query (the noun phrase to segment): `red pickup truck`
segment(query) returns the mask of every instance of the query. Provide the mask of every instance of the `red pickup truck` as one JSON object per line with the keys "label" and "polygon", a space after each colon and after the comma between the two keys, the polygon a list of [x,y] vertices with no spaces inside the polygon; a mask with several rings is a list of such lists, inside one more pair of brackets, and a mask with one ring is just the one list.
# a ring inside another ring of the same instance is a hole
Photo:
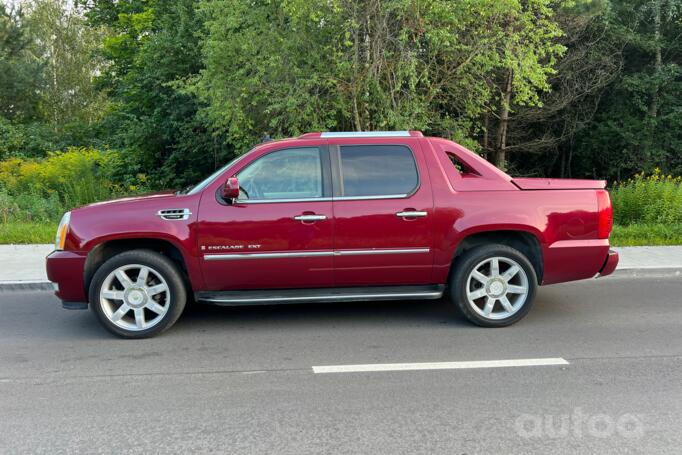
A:
{"label": "red pickup truck", "polygon": [[614,272],[619,256],[608,247],[613,212],[604,181],[512,178],[469,150],[449,140],[424,136],[415,130],[394,132],[308,133],[297,138],[261,143],[189,190],[120,199],[79,208],[64,215],[57,232],[55,251],[47,257],[47,272],[65,308],[87,308],[88,302],[105,328],[122,337],[139,338],[156,335],[175,323],[189,300],[225,305],[413,299],[439,299],[446,293],[468,319],[479,326],[498,327],[515,323],[529,311],[538,285],[585,279]]}

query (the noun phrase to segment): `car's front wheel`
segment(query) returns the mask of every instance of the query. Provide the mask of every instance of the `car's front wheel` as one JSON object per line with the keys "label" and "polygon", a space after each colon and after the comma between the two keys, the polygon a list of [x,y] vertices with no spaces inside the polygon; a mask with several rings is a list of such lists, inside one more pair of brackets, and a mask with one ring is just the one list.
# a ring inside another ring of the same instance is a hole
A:
{"label": "car's front wheel", "polygon": [[508,246],[495,244],[476,247],[464,253],[457,261],[450,282],[451,297],[461,311],[471,322],[484,327],[501,327],[515,323],[527,314],[534,299],[537,287],[537,280],[534,268],[528,259],[519,251]]}
{"label": "car's front wheel", "polygon": [[89,300],[93,310],[102,324],[111,332],[125,338],[142,338],[154,336],[167,329],[176,322],[185,307],[186,299],[186,291],[183,278],[177,266],[168,258],[151,250],[132,250],[115,255],[104,263],[97,271],[92,280],[89,291]]}

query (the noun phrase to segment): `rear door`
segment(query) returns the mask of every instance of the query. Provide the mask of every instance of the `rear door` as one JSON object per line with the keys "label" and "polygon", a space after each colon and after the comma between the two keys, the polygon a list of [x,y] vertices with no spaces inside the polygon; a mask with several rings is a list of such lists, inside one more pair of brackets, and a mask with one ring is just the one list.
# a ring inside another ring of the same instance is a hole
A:
{"label": "rear door", "polygon": [[330,143],[334,182],[335,243],[334,270],[336,286],[353,286],[430,284],[433,264],[432,231],[433,203],[428,173],[421,156],[422,152],[417,139],[407,139],[388,145],[384,140],[353,141],[335,144]]}

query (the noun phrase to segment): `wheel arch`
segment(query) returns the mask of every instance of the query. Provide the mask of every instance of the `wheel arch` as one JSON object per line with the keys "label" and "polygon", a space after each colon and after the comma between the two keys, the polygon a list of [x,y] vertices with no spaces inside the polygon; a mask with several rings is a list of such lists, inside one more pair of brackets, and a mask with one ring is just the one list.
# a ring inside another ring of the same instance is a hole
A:
{"label": "wheel arch", "polygon": [[544,270],[542,249],[540,241],[534,233],[525,230],[513,229],[505,229],[501,230],[496,230],[480,231],[464,236],[455,249],[452,259],[450,271],[450,276],[455,268],[458,258],[467,251],[477,246],[493,244],[502,244],[513,248],[519,251],[526,256],[533,266],[537,277],[538,285],[542,283],[543,279]]}
{"label": "wheel arch", "polygon": [[[167,257],[177,265],[185,281],[188,291],[192,289],[186,261],[180,248],[171,241],[166,239],[152,238],[116,238],[118,239],[105,240],[97,244],[91,248],[87,256],[84,268],[84,287],[85,295],[88,295],[88,291],[93,277],[99,267],[112,257],[123,252],[138,249],[145,249],[157,252]],[[191,295],[191,291],[187,294]]]}

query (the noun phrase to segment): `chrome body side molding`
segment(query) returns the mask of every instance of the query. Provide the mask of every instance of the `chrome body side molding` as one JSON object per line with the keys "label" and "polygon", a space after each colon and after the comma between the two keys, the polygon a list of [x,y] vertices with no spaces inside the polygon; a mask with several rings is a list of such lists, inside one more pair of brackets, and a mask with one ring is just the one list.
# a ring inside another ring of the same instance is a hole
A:
{"label": "chrome body side molding", "polygon": [[345,250],[338,250],[334,252],[335,255],[342,256],[372,255],[401,254],[421,254],[430,252],[430,248],[424,247],[426,248],[416,248],[394,249],[379,249]]}
{"label": "chrome body side molding", "polygon": [[208,261],[227,260],[254,259],[294,258],[311,257],[334,256],[334,251],[311,251],[309,252],[284,252],[262,253],[239,253],[217,254],[204,254],[204,260]]}
{"label": "chrome body side molding", "polygon": [[312,257],[345,256],[372,255],[414,254],[423,254],[431,252],[429,247],[422,248],[386,249],[368,249],[346,250],[310,251],[278,252],[231,253],[222,254],[204,254],[204,260],[208,261],[229,260],[269,259],[284,258],[293,258]]}

